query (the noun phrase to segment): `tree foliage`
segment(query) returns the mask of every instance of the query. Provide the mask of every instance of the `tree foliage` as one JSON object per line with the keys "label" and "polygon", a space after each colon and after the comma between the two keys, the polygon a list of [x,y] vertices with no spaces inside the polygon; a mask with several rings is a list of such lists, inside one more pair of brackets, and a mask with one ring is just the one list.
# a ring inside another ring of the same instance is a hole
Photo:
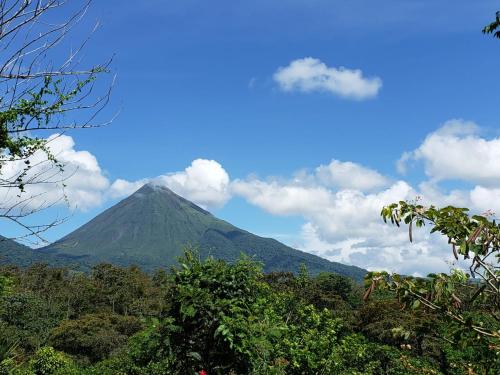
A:
{"label": "tree foliage", "polygon": [[499,10],[496,14],[495,20],[483,28],[482,32],[485,34],[492,34],[495,38],[500,38],[500,12]]}
{"label": "tree foliage", "polygon": [[[491,359],[491,349],[468,340],[463,347],[444,340],[457,328],[435,311],[400,309],[393,291],[376,288],[369,302],[363,303],[361,286],[349,279],[333,274],[321,274],[312,278],[304,267],[299,274],[277,272],[263,275],[259,264],[243,258],[233,264],[210,258],[202,261],[196,252],[188,251],[177,267],[169,272],[161,270],[150,276],[135,267],[122,268],[104,264],[98,265],[88,275],[66,269],[35,265],[25,269],[4,267],[0,273],[9,286],[0,301],[0,337],[9,337],[13,340],[0,346],[0,371],[12,374],[32,374],[47,363],[63,363],[62,367],[55,366],[51,373],[96,375],[107,374],[197,374],[203,370],[210,374],[461,374],[465,372],[484,374],[497,374],[500,365]],[[473,305],[470,314],[482,314],[480,305]]]}
{"label": "tree foliage", "polygon": [[468,209],[449,206],[439,209],[433,206],[425,207],[420,204],[399,201],[383,208],[381,214],[384,220],[399,226],[403,223],[408,226],[409,241],[413,241],[413,227],[432,226],[431,233],[438,232],[447,238],[451,253],[455,258],[468,266],[468,274],[461,268],[453,269],[450,274],[430,274],[424,278],[403,276],[396,274],[390,275],[386,272],[372,272],[367,277],[365,300],[377,288],[384,288],[394,291],[399,301],[404,307],[431,311],[449,320],[452,324],[444,338],[448,341],[464,348],[473,346],[484,349],[485,361],[498,360],[500,349],[500,227],[488,212],[482,215],[470,215]]}
{"label": "tree foliage", "polygon": [[131,316],[125,316],[101,313],[96,314],[87,314],[77,319],[62,321],[56,328],[51,331],[51,335],[49,341],[54,348],[77,357],[87,359],[91,362],[96,362],[108,357],[114,350],[126,344],[128,338],[142,329],[142,324],[138,318]]}

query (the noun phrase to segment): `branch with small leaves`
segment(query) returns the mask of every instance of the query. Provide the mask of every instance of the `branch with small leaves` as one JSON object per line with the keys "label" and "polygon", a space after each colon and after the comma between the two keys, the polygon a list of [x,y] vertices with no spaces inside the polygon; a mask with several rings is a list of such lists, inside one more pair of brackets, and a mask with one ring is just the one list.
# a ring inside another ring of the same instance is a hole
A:
{"label": "branch with small leaves", "polygon": [[[399,227],[403,224],[407,225],[410,243],[414,240],[413,226],[420,228],[426,226],[431,226],[431,233],[438,232],[446,237],[454,258],[469,263],[469,273],[457,268],[449,273],[430,274],[425,278],[411,277],[394,274],[390,275],[386,272],[372,272],[367,274],[365,300],[369,298],[376,288],[388,289],[394,292],[404,308],[422,308],[438,312],[444,317],[450,319],[459,325],[459,333],[474,332],[475,336],[467,336],[469,340],[484,340],[492,350],[500,352],[500,227],[489,212],[479,215],[470,215],[469,209],[450,206],[439,209],[433,206],[427,207],[415,202],[400,201],[384,207],[381,212],[382,219]],[[484,314],[480,315],[470,314],[471,308]]]}

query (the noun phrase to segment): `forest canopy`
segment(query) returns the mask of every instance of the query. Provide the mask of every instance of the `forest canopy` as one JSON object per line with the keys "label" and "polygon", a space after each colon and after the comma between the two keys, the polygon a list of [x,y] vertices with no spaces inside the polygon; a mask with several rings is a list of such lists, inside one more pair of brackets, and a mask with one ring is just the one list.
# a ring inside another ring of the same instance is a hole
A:
{"label": "forest canopy", "polygon": [[[352,280],[335,274],[321,274],[312,278],[304,267],[299,275],[283,272],[262,274],[259,264],[244,258],[233,264],[210,258],[202,261],[196,252],[187,251],[177,267],[168,272],[161,270],[150,276],[136,267],[122,268],[107,264],[96,265],[90,274],[79,273],[66,268],[53,268],[40,264],[24,269],[5,267],[1,269],[0,330],[0,373],[17,374],[200,374],[331,374],[496,374],[500,369],[499,356],[482,340],[464,345],[460,337],[454,342],[454,333],[461,329],[458,323],[431,309],[401,310],[395,293],[389,290],[374,290],[369,301],[363,302],[364,288]],[[473,305],[466,313],[484,317],[485,307]]]}

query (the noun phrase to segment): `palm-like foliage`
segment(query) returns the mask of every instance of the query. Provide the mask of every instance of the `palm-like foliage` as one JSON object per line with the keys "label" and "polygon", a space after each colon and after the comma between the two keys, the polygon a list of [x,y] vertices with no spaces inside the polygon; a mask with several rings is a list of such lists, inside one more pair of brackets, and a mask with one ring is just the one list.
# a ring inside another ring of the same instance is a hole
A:
{"label": "palm-like foliage", "polygon": [[496,11],[496,16],[495,20],[483,28],[482,32],[485,34],[493,34],[493,36],[500,39],[500,11],[498,11],[497,13]]}

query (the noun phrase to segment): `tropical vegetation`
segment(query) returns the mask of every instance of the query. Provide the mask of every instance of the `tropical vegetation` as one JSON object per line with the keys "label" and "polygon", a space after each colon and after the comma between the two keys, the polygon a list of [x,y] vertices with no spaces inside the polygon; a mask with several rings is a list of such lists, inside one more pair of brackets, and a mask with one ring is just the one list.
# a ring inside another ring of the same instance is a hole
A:
{"label": "tropical vegetation", "polygon": [[[136,267],[123,268],[109,264],[98,264],[89,274],[37,264],[27,268],[3,267],[0,272],[0,374],[354,374],[497,374],[500,370],[500,357],[487,340],[466,341],[455,334],[458,324],[441,312],[433,309],[402,309],[396,298],[399,292],[388,288],[376,288],[365,302],[363,286],[348,278],[334,274],[309,275],[304,266],[298,274],[286,272],[261,273],[261,264],[244,257],[232,264],[212,258],[202,260],[196,251],[187,250],[175,268],[148,275]],[[487,306],[470,305],[466,314],[480,318],[487,317]],[[485,322],[499,330],[500,325],[491,319]]]}

